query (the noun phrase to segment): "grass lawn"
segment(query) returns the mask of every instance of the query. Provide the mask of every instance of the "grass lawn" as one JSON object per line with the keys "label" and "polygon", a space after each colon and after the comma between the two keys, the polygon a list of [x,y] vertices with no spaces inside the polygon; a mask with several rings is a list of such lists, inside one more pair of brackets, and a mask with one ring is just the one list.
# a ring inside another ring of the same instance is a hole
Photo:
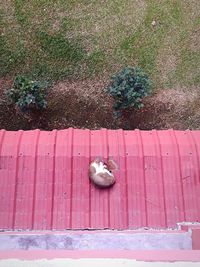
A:
{"label": "grass lawn", "polygon": [[[185,87],[199,86],[200,80],[200,0],[194,0],[87,0],[1,0],[0,5],[0,77],[12,77],[17,74],[25,73],[35,77],[43,77],[50,80],[60,80],[68,78],[75,79],[83,79],[94,76],[111,75],[123,66],[128,65],[139,65],[151,76],[156,88],[163,88],[180,86]],[[154,20],[156,25],[151,25]]]}

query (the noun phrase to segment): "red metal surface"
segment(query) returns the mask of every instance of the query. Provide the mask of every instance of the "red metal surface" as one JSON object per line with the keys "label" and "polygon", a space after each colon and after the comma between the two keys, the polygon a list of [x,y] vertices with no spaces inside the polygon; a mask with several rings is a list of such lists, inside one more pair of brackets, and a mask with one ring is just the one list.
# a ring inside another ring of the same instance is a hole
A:
{"label": "red metal surface", "polygon": [[195,250],[200,250],[200,228],[196,229],[194,229],[196,228],[192,229],[192,249]]}
{"label": "red metal surface", "polygon": [[[163,131],[146,131],[100,130],[94,131],[69,129],[49,132],[36,130],[12,132],[0,130],[0,229],[27,229],[42,230],[47,229],[83,229],[88,228],[101,229],[105,228],[124,229],[132,229],[140,227],[150,227],[163,228],[176,226],[176,222],[189,221],[195,222],[200,221],[200,131],[175,131],[171,130]],[[110,157],[114,158],[120,167],[116,175],[117,181],[112,189],[100,190],[91,185],[88,178],[88,168],[89,162],[98,156],[102,156],[106,160]]]}

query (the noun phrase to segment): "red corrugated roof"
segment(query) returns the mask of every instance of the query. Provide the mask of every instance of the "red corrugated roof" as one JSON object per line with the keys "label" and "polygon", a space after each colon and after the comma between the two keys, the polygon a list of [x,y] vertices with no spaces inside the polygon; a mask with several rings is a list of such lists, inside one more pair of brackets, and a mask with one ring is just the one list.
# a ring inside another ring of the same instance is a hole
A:
{"label": "red corrugated roof", "polygon": [[[175,131],[171,130],[161,131],[138,131],[108,130],[104,129],[95,131],[70,129],[50,132],[37,130],[12,132],[0,130],[0,229],[66,229],[103,228],[130,229],[140,227],[174,227],[177,222],[188,221],[200,221],[200,131]],[[105,160],[109,157],[113,157],[120,167],[116,175],[117,181],[113,188],[104,190],[95,188],[88,180],[88,168],[90,161],[101,155]]]}

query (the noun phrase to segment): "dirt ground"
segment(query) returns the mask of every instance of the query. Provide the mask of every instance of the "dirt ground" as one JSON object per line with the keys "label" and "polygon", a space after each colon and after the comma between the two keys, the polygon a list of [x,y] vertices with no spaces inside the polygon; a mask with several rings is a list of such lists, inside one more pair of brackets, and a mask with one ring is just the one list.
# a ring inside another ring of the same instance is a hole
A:
{"label": "dirt ground", "polygon": [[60,82],[56,84],[49,90],[48,99],[48,108],[43,112],[29,116],[25,116],[16,112],[15,107],[10,103],[6,97],[5,90],[10,87],[12,83],[8,80],[0,80],[0,128],[8,130],[17,130],[22,129],[26,130],[39,128],[44,130],[61,129],[70,127],[96,129],[104,128],[113,129],[121,128],[126,129],[135,129],[137,128],[146,130],[157,129],[165,129],[172,128],[180,130],[191,129],[200,129],[200,95],[197,88],[191,88],[189,91],[187,88],[161,89],[155,92],[144,100],[145,107],[141,110],[134,110],[122,116],[122,118],[117,120],[113,115],[113,108],[112,110],[113,101],[111,97],[107,94],[105,89],[109,83],[106,77],[100,80],[98,78],[81,81],[72,81]]}

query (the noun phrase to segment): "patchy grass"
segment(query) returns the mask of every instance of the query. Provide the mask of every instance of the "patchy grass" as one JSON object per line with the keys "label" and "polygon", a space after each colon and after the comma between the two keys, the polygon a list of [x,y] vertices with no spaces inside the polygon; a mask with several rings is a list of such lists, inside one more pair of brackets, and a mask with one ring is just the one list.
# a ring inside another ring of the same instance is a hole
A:
{"label": "patchy grass", "polygon": [[[84,78],[104,72],[108,70],[112,71],[116,69],[115,65],[119,66],[118,60],[115,56],[115,47],[123,40],[123,36],[128,36],[129,32],[137,27],[142,18],[144,4],[139,1],[121,0],[111,1],[107,0],[103,1],[82,1],[76,0],[66,1],[58,0],[54,1],[48,0],[44,0],[40,1],[36,0],[31,1],[23,0],[6,1],[4,0],[0,5],[1,11],[1,19],[0,23],[1,33],[0,48],[2,48],[0,53],[1,68],[0,73],[1,77],[7,74],[13,76],[18,73],[26,73],[35,76],[40,76],[55,80],[59,80],[67,77]],[[137,15],[132,16],[132,10],[138,11]]]}
{"label": "patchy grass", "polygon": [[[200,80],[199,68],[200,62],[200,44],[199,40],[200,14],[200,5],[199,0],[134,0],[105,0],[101,1],[93,0],[13,0],[2,0],[0,4],[0,77],[7,75],[12,76],[19,73],[26,73],[38,77],[43,77],[54,80],[59,80],[69,77],[75,79],[83,79],[92,76],[110,75],[125,65],[139,65],[151,76],[156,88],[164,87],[193,86],[199,86]],[[151,25],[154,20],[156,25]]]}
{"label": "patchy grass", "polygon": [[[125,55],[130,57],[135,62],[144,68],[152,77],[157,87],[160,86],[165,87],[165,85],[169,85],[172,87],[184,81],[185,85],[188,85],[188,77],[185,76],[186,72],[190,72],[191,75],[190,80],[190,84],[196,84],[196,71],[195,64],[200,65],[199,57],[196,53],[192,58],[187,56],[190,49],[189,49],[187,40],[191,31],[196,27],[192,19],[190,18],[194,16],[192,11],[185,8],[184,3],[185,1],[154,1],[152,0],[148,1],[148,5],[144,21],[133,35],[124,40],[121,45],[121,48]],[[168,64],[168,70],[167,70],[169,77],[163,82],[163,77],[162,73],[166,66],[166,61],[168,58],[173,56],[177,57],[175,61],[179,63],[175,67],[173,61],[172,64]],[[150,23],[155,19],[155,27]],[[160,60],[163,64],[157,64]],[[196,5],[198,6],[198,1],[196,1]],[[191,64],[191,58],[194,63]]]}

